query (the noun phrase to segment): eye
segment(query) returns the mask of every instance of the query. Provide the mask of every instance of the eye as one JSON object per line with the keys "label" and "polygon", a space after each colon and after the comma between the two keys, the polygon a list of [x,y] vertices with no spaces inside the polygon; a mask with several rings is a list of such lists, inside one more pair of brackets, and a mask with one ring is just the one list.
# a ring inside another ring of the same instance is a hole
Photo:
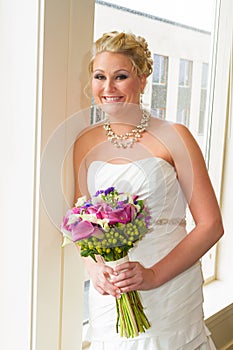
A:
{"label": "eye", "polygon": [[124,80],[128,78],[128,76],[124,74],[120,74],[116,76],[116,80]]}
{"label": "eye", "polygon": [[104,80],[105,78],[106,77],[102,74],[98,73],[94,75],[94,79],[100,80]]}

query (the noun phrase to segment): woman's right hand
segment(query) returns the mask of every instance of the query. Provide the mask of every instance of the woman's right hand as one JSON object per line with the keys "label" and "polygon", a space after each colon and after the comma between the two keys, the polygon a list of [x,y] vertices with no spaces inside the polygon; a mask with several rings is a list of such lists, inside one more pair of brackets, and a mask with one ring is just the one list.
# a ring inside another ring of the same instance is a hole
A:
{"label": "woman's right hand", "polygon": [[121,291],[118,287],[114,286],[111,282],[111,275],[115,275],[114,270],[110,267],[104,264],[104,262],[103,262],[98,259],[97,258],[97,263],[92,264],[91,268],[88,269],[89,274],[93,284],[95,288],[100,294],[105,295],[111,295],[118,298],[120,297]]}

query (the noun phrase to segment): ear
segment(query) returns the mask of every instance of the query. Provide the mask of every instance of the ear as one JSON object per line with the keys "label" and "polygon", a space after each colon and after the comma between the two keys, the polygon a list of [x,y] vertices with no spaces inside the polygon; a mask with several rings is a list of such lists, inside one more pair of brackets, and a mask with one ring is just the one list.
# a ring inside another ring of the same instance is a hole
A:
{"label": "ear", "polygon": [[140,77],[141,83],[141,93],[143,93],[146,85],[147,79],[146,75],[145,74]]}

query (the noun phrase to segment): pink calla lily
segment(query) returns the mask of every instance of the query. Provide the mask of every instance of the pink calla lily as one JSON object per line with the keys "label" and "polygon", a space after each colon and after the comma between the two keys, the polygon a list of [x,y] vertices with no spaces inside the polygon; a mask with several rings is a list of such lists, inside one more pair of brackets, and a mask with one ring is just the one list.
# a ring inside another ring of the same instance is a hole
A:
{"label": "pink calla lily", "polygon": [[75,242],[88,237],[91,236],[94,231],[94,227],[93,227],[92,223],[91,223],[87,221],[81,221],[72,227],[72,229],[71,233],[73,241]]}
{"label": "pink calla lily", "polygon": [[113,209],[110,207],[111,206],[105,207],[105,211],[100,211],[102,218],[105,218],[109,220],[109,225],[113,225],[117,223],[120,223],[125,224],[132,221],[134,219],[136,211],[134,206],[130,204],[127,204],[121,208]]}

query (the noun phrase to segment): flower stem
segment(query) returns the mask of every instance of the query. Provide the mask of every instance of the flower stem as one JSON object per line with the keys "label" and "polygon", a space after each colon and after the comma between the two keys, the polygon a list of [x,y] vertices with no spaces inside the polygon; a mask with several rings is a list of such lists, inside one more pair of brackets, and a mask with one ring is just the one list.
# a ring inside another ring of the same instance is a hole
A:
{"label": "flower stem", "polygon": [[118,334],[119,332],[121,337],[135,337],[139,335],[139,333],[144,332],[149,328],[150,328],[150,324],[143,310],[143,307],[140,298],[139,293],[136,291],[126,293],[122,294],[120,299],[116,299],[117,311],[117,316],[116,329]]}

